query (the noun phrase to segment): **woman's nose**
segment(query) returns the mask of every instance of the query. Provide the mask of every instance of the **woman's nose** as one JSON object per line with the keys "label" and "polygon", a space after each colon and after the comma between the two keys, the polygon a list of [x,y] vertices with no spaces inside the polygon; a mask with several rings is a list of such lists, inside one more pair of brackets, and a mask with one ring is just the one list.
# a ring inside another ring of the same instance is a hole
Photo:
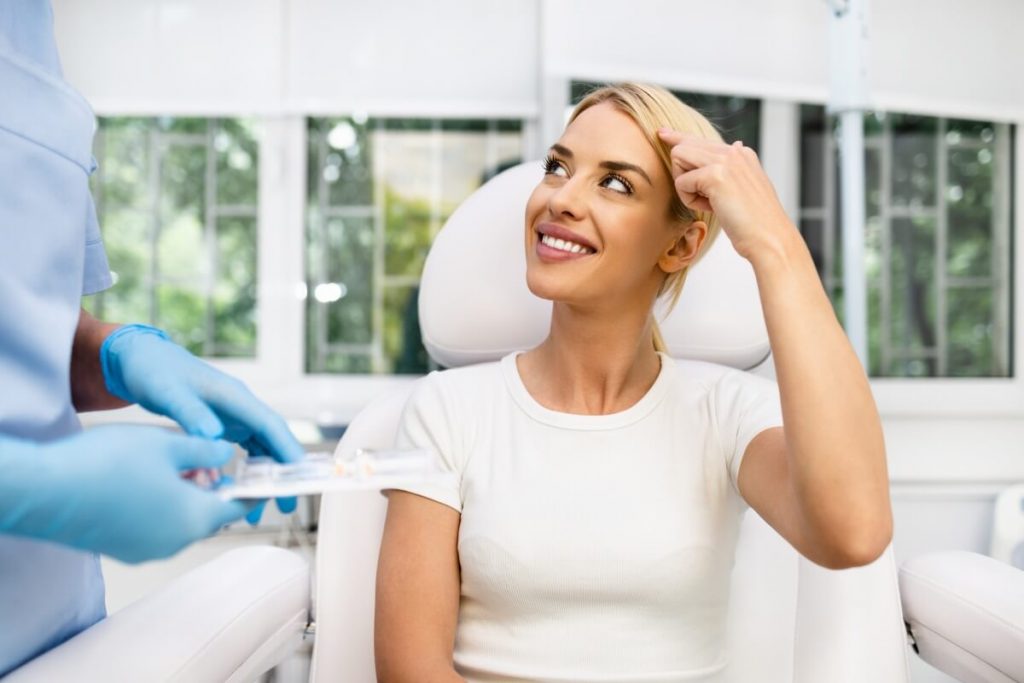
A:
{"label": "woman's nose", "polygon": [[569,178],[551,193],[548,200],[548,206],[551,213],[556,216],[561,215],[577,218],[582,216],[585,206],[585,201],[580,184],[575,178]]}

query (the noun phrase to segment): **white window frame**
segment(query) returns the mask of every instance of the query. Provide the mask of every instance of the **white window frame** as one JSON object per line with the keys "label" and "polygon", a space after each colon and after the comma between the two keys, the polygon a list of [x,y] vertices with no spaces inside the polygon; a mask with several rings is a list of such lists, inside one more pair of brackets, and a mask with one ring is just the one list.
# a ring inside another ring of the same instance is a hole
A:
{"label": "white window frame", "polygon": [[[1024,356],[1024,339],[1018,331],[1024,318],[1024,281],[1017,266],[1024,263],[1024,240],[1014,239],[1012,266],[1016,274],[1013,280],[1011,322],[1012,376],[1005,378],[871,378],[871,385],[882,417],[918,418],[1024,417],[1024,380],[1019,365]],[[762,104],[762,161],[775,183],[788,214],[795,219],[797,215],[800,173],[799,162],[799,102],[764,100]],[[1013,195],[1016,209],[1011,229],[1015,235],[1021,235],[1024,228],[1020,207],[1024,194],[1024,162],[1024,137],[1020,122],[1009,122],[1017,125],[1012,176],[1014,180]]]}

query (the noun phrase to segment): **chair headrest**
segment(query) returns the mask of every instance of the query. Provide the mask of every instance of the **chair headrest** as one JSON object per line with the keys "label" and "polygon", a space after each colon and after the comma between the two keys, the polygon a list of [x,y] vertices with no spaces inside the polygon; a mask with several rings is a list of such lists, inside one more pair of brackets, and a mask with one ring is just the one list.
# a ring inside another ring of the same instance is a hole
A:
{"label": "chair headrest", "polygon": [[[496,360],[513,351],[531,348],[546,339],[550,326],[551,302],[534,296],[527,287],[523,230],[527,200],[544,174],[540,161],[523,163],[490,179],[455,210],[436,238],[424,264],[419,301],[419,314],[423,341],[431,357],[442,366],[453,367]],[[750,264],[738,255],[723,233],[689,275],[676,308],[665,318],[661,301],[655,310],[670,356],[681,359],[709,361],[741,369],[753,368],[768,357],[770,348],[754,275]]]}

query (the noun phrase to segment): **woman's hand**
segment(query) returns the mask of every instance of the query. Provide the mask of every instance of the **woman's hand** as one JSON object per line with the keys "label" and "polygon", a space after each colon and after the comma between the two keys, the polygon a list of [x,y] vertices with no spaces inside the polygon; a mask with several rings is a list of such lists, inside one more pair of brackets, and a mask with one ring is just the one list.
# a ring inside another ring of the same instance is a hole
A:
{"label": "woman's hand", "polygon": [[693,210],[714,212],[737,252],[748,260],[763,252],[777,250],[795,228],[783,209],[773,186],[763,169],[755,152],[738,141],[731,145],[664,128],[659,131],[660,138],[671,147],[672,173],[675,187],[684,205]]}

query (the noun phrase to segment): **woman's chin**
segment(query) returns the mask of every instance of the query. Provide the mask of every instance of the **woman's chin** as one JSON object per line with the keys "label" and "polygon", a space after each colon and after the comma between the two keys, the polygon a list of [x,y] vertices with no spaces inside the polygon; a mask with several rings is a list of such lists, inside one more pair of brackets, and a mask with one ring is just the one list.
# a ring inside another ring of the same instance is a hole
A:
{"label": "woman's chin", "polygon": [[527,281],[527,285],[530,292],[535,296],[542,299],[553,301],[556,299],[550,287],[545,286],[542,284],[535,284],[528,276]]}
{"label": "woman's chin", "polygon": [[531,294],[541,299],[546,299],[549,301],[557,301],[561,298],[559,294],[564,292],[564,287],[559,287],[558,283],[554,283],[546,278],[539,278],[535,275],[532,275],[527,268],[526,273],[526,287]]}
{"label": "woman's chin", "polygon": [[526,280],[528,288],[532,294],[539,298],[555,302],[564,302],[574,298],[572,295],[572,288],[566,285],[566,283],[553,281],[549,278],[533,276],[528,271]]}

